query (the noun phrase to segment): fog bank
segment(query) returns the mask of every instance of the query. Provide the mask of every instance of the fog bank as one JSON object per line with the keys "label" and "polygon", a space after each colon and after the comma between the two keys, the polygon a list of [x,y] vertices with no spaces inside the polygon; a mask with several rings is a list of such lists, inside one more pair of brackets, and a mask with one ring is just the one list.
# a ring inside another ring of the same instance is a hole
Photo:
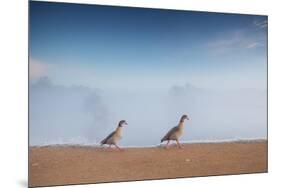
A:
{"label": "fog bank", "polygon": [[183,86],[174,86],[166,90],[160,91],[137,91],[121,90],[109,91],[90,88],[82,86],[73,86],[67,87],[55,84],[45,77],[30,85],[29,115],[30,145],[55,144],[61,144],[65,143],[74,144],[97,143],[115,129],[120,119],[126,119],[128,123],[124,128],[123,137],[120,144],[127,146],[146,146],[159,144],[161,137],[171,128],[177,125],[179,119],[182,114],[188,114],[191,120],[185,122],[185,132],[181,140],[187,141],[204,140],[217,140],[234,139],[257,138],[266,138],[267,134],[267,92],[255,89],[217,90],[210,90],[196,87],[191,84],[187,84]]}

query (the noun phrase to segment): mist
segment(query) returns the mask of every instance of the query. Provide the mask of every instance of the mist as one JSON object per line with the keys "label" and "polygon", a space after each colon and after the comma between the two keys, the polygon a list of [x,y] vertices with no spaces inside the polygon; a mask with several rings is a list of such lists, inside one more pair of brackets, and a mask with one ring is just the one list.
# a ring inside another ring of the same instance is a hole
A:
{"label": "mist", "polygon": [[113,91],[96,88],[91,88],[83,86],[69,86],[57,85],[48,78],[44,77],[35,82],[30,85],[30,104],[29,108],[30,132],[30,145],[58,144],[96,144],[116,128],[119,120],[124,119],[129,123],[123,129],[123,136],[119,145],[128,146],[147,146],[159,144],[161,139],[170,128],[177,125],[182,114],[188,114],[190,121],[185,121],[185,132],[181,139],[183,141],[194,141],[215,140],[238,139],[266,138],[267,134],[267,94],[266,90],[250,89],[220,90],[213,90],[197,87],[188,82],[184,85],[176,85],[166,89],[160,90],[134,90],[116,89]]}
{"label": "mist", "polygon": [[103,103],[98,91],[84,86],[73,86],[69,87],[53,84],[48,77],[43,77],[38,80],[38,82],[31,84],[30,88],[29,117],[30,145],[51,144],[56,144],[68,142],[75,142],[82,143],[90,140],[94,141],[96,137],[103,135],[103,131],[108,124],[107,113],[107,109]]}

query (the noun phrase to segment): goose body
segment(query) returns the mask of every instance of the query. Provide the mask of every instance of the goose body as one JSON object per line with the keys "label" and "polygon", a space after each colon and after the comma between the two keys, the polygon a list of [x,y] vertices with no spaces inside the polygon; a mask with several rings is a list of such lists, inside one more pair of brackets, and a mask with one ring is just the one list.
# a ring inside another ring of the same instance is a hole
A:
{"label": "goose body", "polygon": [[183,123],[178,124],[180,125],[174,127],[171,129],[170,130],[161,140],[161,142],[169,140],[177,140],[183,135],[184,129]]}
{"label": "goose body", "polygon": [[102,145],[106,144],[110,145],[110,144],[112,145],[113,143],[113,145],[118,143],[118,142],[122,137],[122,131],[121,129],[123,128],[119,127],[117,129],[110,134],[103,140],[101,142]]}
{"label": "goose body", "polygon": [[118,126],[115,131],[114,131],[111,133],[104,139],[100,142],[102,146],[103,145],[105,144],[109,145],[110,148],[112,146],[110,145],[114,145],[120,150],[122,149],[117,146],[118,141],[122,138],[122,128],[124,124],[128,125],[127,124],[125,120],[121,120],[118,125]]}
{"label": "goose body", "polygon": [[188,116],[187,115],[183,115],[180,120],[179,124],[171,129],[169,131],[161,140],[161,143],[165,141],[167,141],[166,148],[167,148],[170,141],[171,140],[175,140],[177,143],[178,147],[182,147],[179,143],[179,138],[183,135],[184,129],[184,119],[189,120]]}

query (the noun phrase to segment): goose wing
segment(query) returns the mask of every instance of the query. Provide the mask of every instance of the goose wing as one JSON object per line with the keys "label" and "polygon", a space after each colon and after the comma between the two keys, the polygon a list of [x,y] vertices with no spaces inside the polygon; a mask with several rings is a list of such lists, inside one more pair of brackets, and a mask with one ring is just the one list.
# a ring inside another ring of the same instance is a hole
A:
{"label": "goose wing", "polygon": [[100,142],[102,145],[107,143],[107,142],[115,133],[115,131],[114,131],[111,133],[104,139]]}
{"label": "goose wing", "polygon": [[161,142],[166,141],[164,140],[169,140],[170,136],[173,135],[177,130],[178,132],[179,127],[178,129],[178,126],[176,126],[172,128],[161,140]]}

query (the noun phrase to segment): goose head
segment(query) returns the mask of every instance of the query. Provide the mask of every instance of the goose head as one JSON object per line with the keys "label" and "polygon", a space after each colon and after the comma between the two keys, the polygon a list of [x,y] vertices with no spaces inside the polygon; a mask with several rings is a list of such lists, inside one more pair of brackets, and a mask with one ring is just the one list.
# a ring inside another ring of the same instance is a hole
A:
{"label": "goose head", "polygon": [[119,121],[118,127],[123,127],[123,125],[127,125],[127,122],[124,120],[120,120],[122,121]]}
{"label": "goose head", "polygon": [[184,116],[183,114],[180,120],[182,122],[185,120],[189,120],[189,119],[188,115],[184,114]]}

